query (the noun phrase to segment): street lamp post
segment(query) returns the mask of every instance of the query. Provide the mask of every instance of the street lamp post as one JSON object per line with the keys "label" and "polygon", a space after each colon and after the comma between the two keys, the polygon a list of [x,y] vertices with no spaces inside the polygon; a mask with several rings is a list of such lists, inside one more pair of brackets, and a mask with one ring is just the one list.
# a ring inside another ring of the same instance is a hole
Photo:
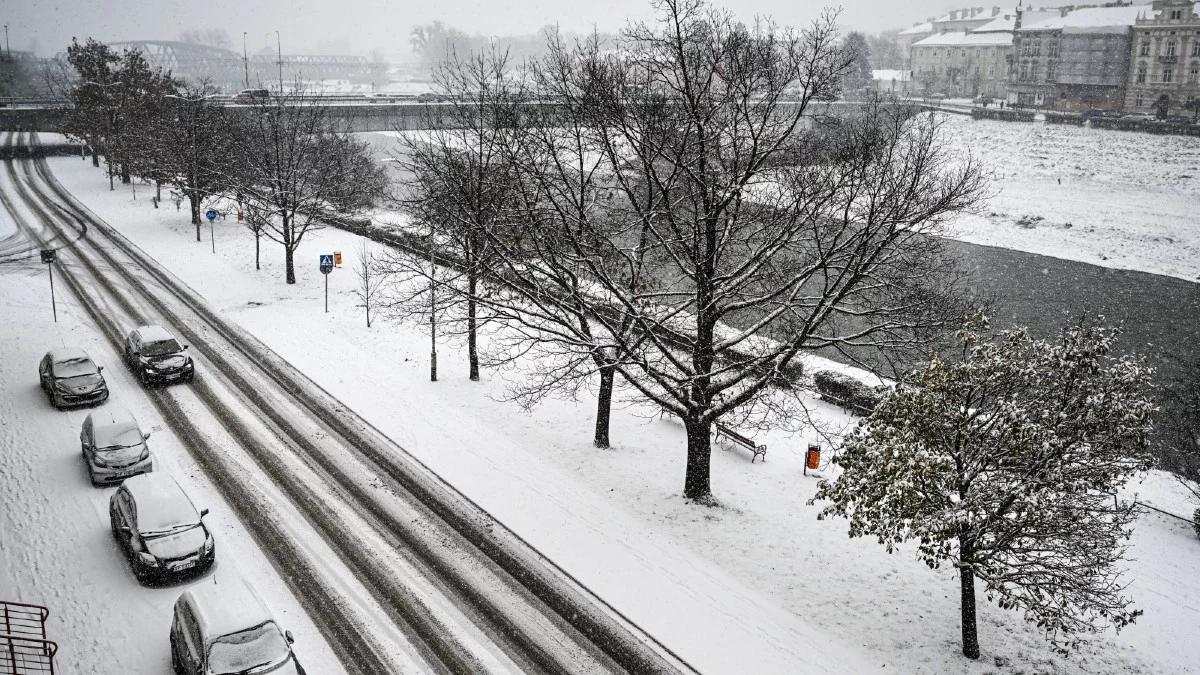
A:
{"label": "street lamp post", "polygon": [[244,88],[248,89],[250,88],[248,71],[248,55],[246,43],[247,33],[245,30],[243,33],[243,51],[244,73]]}

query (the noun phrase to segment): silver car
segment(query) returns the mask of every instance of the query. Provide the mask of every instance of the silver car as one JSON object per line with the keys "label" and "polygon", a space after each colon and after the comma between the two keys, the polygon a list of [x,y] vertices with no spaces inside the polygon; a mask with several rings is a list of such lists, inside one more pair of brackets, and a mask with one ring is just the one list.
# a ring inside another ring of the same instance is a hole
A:
{"label": "silver car", "polygon": [[93,485],[105,485],[118,483],[129,477],[153,471],[153,460],[146,442],[150,435],[142,431],[133,415],[125,410],[115,408],[91,412],[83,422],[80,435],[81,449]]}
{"label": "silver car", "polygon": [[293,639],[290,631],[282,630],[253,588],[241,581],[231,584],[202,586],[184,592],[176,602],[170,635],[173,672],[182,675],[212,675],[230,673],[270,673],[274,675],[304,675],[305,671],[298,662],[292,648]]}

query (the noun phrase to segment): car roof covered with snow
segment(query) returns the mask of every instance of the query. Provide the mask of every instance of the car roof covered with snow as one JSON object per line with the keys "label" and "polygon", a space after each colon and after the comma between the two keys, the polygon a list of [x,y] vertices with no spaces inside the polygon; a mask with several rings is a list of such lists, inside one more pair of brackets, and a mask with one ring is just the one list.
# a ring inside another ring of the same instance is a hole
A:
{"label": "car roof covered with snow", "polygon": [[97,448],[103,448],[115,445],[131,445],[144,439],[135,417],[128,410],[117,407],[110,407],[91,412],[87,419],[91,421],[93,440]]}
{"label": "car roof covered with snow", "polygon": [[55,364],[82,359],[91,360],[89,355],[81,348],[68,346],[68,347],[55,348],[48,352],[51,361]]}
{"label": "car roof covered with snow", "polygon": [[175,339],[174,335],[170,333],[162,327],[157,325],[144,325],[135,329],[135,331],[143,342],[155,342]]}
{"label": "car roof covered with snow", "polygon": [[192,588],[185,593],[191,597],[191,604],[195,611],[196,618],[208,640],[231,634],[274,620],[269,609],[255,590],[248,582],[239,579],[231,583],[221,583],[205,584]]}
{"label": "car roof covered with snow", "polygon": [[171,475],[163,472],[152,472],[125,479],[123,487],[134,499],[137,511],[136,517],[139,532],[144,533],[168,530],[185,525],[198,525],[200,521],[200,514],[182,489]]}
{"label": "car roof covered with snow", "polygon": [[65,347],[48,352],[48,356],[56,376],[65,377],[87,374],[92,374],[98,372],[98,368],[95,363],[87,353],[81,349],[72,347]]}

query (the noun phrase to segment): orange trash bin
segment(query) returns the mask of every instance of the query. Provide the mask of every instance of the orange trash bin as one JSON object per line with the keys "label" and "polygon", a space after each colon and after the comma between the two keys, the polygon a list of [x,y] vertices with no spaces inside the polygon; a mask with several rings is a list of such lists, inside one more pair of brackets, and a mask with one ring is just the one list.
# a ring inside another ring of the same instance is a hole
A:
{"label": "orange trash bin", "polygon": [[820,455],[821,451],[819,445],[809,445],[806,454],[806,469],[813,470],[818,470],[820,466]]}

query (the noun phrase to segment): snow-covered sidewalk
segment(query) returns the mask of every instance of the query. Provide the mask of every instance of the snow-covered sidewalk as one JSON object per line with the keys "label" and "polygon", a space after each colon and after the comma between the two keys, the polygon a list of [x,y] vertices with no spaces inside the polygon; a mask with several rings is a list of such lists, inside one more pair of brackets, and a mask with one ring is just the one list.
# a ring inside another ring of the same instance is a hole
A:
{"label": "snow-covered sidewalk", "polygon": [[[709,509],[687,505],[680,498],[685,443],[682,428],[632,405],[615,412],[612,433],[615,448],[603,452],[590,446],[593,401],[552,401],[527,414],[503,400],[503,374],[486,372],[483,383],[468,382],[463,354],[447,345],[440,357],[441,383],[428,383],[428,338],[419,327],[382,322],[367,330],[354,296],[351,269],[336,270],[330,277],[330,312],[325,315],[317,254],[340,250],[351,267],[360,238],[333,229],[311,235],[300,251],[296,286],[282,284],[282,252],[264,240],[264,270],[254,271],[252,236],[232,219],[216,223],[216,256],[206,240],[197,244],[185,210],[153,209],[143,188],[136,203],[125,188],[110,193],[102,172],[74,158],[51,159],[51,167],[68,189],[224,312],[414,454],[438,473],[703,672],[965,672],[1024,671],[1089,672],[1184,672],[1200,659],[1200,649],[1190,632],[1200,621],[1200,579],[1184,571],[1200,557],[1200,544],[1186,527],[1154,516],[1140,520],[1134,550],[1132,595],[1147,614],[1121,636],[1106,635],[1072,660],[1053,656],[1034,629],[1012,613],[985,606],[979,619],[985,659],[971,664],[958,656],[957,587],[951,571],[930,571],[905,554],[889,556],[873,542],[847,539],[845,522],[815,520],[816,508],[807,505],[816,481],[802,475],[803,449],[818,438],[811,433],[766,435],[769,462],[751,465],[748,455],[736,449],[713,451],[713,487],[724,508]],[[820,413],[835,422],[841,413],[814,401]],[[1168,481],[1153,489],[1170,491]]]}

